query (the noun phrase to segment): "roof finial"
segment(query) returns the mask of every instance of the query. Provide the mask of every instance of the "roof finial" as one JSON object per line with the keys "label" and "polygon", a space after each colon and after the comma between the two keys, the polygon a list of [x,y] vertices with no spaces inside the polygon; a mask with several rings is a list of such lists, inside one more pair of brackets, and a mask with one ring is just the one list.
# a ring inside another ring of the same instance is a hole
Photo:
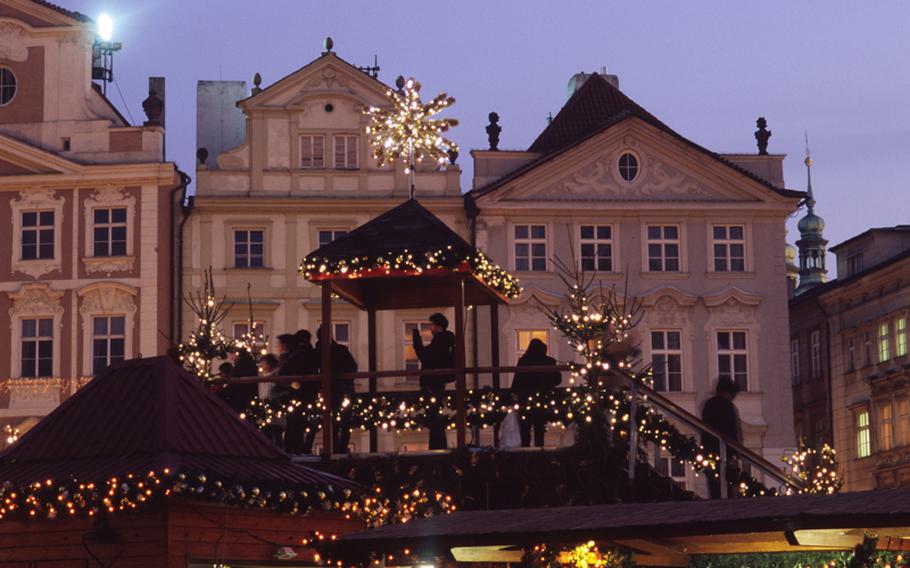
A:
{"label": "roof finial", "polygon": [[334,45],[334,40],[328,36],[324,39],[323,46],[324,49],[323,54],[332,53]]}
{"label": "roof finial", "polygon": [[807,131],[805,131],[806,155],[804,162],[807,169],[807,196],[805,201],[810,214],[814,213],[815,200],[811,183],[811,167],[813,163],[810,151]]}

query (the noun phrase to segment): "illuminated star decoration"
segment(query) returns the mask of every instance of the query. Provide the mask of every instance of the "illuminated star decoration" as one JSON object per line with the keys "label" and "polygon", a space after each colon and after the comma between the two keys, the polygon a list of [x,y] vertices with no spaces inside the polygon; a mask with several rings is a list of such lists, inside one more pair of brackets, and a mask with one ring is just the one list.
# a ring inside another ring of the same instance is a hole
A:
{"label": "illuminated star decoration", "polygon": [[392,107],[387,110],[372,106],[364,108],[363,112],[371,121],[365,131],[369,135],[373,156],[379,165],[400,160],[406,165],[406,173],[410,174],[410,198],[414,196],[414,171],[417,163],[426,159],[435,161],[439,166],[444,166],[449,151],[458,151],[458,146],[442,134],[459,123],[455,118],[431,118],[454,103],[456,99],[442,92],[426,104],[420,100],[420,83],[413,78],[404,79],[400,76],[397,82],[398,91],[388,90],[387,95],[392,102]]}

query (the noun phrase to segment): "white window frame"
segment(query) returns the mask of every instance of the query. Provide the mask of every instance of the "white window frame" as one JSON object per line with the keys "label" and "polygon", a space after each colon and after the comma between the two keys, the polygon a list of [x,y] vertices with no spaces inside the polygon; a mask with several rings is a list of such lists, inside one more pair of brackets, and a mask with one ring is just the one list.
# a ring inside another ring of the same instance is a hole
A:
{"label": "white window frame", "polygon": [[[642,223],[643,240],[643,267],[643,272],[658,274],[679,274],[685,272],[684,257],[684,243],[683,226],[678,223],[673,223],[655,221]],[[677,248],[677,267],[674,271],[665,269],[669,258],[666,254],[666,246],[675,244]],[[660,247],[660,269],[651,269],[650,245],[656,245]],[[676,228],[676,239],[665,238],[665,228]],[[660,238],[651,238],[648,231],[654,227],[660,227]]]}
{"label": "white window frame", "polygon": [[[359,169],[359,156],[360,152],[359,143],[360,137],[355,134],[335,134],[333,137],[333,169],[340,170],[355,170]],[[349,151],[353,146],[354,155],[353,164],[349,163]],[[340,141],[342,145],[341,165],[339,165],[339,158],[338,147]]]}
{"label": "white window frame", "polygon": [[903,357],[910,353],[910,338],[908,338],[908,334],[910,334],[910,330],[908,330],[908,319],[907,315],[901,315],[896,318],[894,324],[895,334],[895,357]]}
{"label": "white window frame", "polygon": [[790,361],[791,383],[792,385],[796,385],[800,384],[800,363],[799,342],[799,338],[792,338],[790,344]]}
{"label": "white window frame", "polygon": [[895,434],[895,443],[896,447],[903,447],[910,444],[910,399],[903,397],[895,400],[897,408],[896,416],[897,428]]}
{"label": "white window frame", "polygon": [[[583,270],[600,273],[611,273],[616,272],[616,255],[617,249],[616,228],[613,224],[595,223],[578,223],[576,230],[579,239],[578,249],[579,267]],[[609,269],[599,269],[598,263],[600,246],[608,246],[610,251],[609,258]],[[585,256],[582,251],[586,245],[590,245],[594,247],[594,267],[590,269],[584,267]],[[600,228],[605,228],[609,230],[610,238],[598,238],[597,233]],[[592,228],[595,235],[591,238],[585,238],[583,235],[583,230],[588,227]]]}
{"label": "white window frame", "polygon": [[[96,190],[84,203],[83,210],[85,233],[85,240],[83,262],[86,272],[90,274],[132,271],[135,263],[135,240],[136,198],[123,188],[107,186]],[[94,209],[112,209],[115,208],[126,208],[126,255],[94,257]]]}
{"label": "white window frame", "polygon": [[870,412],[868,407],[864,406],[854,410],[853,415],[855,454],[857,459],[862,459],[870,457],[872,453],[872,433]]}
{"label": "white window frame", "polygon": [[[657,456],[658,462],[655,466],[655,470],[659,473],[676,481],[685,484],[687,481],[687,469],[685,463],[677,458],[668,453],[661,451],[659,456]],[[673,470],[674,466],[683,468],[681,475],[673,475]],[[666,467],[666,473],[663,472],[664,467]]]}
{"label": "white window frame", "polygon": [[856,334],[852,334],[845,337],[846,348],[846,354],[847,372],[853,372],[857,369],[856,348]]}
{"label": "white window frame", "polygon": [[[231,227],[231,248],[230,250],[231,268],[241,270],[258,270],[268,268],[267,260],[268,236],[266,227],[240,226]],[[249,237],[252,232],[262,232],[262,266],[250,266],[253,256],[250,250],[252,242]],[[240,232],[247,232],[246,250],[247,260],[247,266],[238,266],[236,248],[237,244],[237,234]]]}
{"label": "white window frame", "polygon": [[83,376],[93,376],[93,318],[99,316],[121,316],[125,317],[124,352],[124,359],[128,360],[134,356],[135,320],[137,309],[136,299],[138,295],[138,290],[123,284],[107,281],[103,281],[88,285],[77,292],[79,299],[79,312],[82,318],[83,356],[82,372]]}
{"label": "white window frame", "polygon": [[[332,321],[333,333],[333,339],[339,344],[350,348],[352,339],[352,326],[350,321]],[[339,335],[338,330],[345,327],[347,331],[347,340],[339,340]]]}
{"label": "white window frame", "polygon": [[[123,339],[123,353],[122,360],[126,360],[126,318],[125,314],[115,314],[111,315],[105,314],[99,314],[91,316],[92,323],[91,328],[92,332],[90,340],[92,345],[91,361],[92,375],[96,375],[98,372],[95,368],[95,359],[94,344],[98,339],[106,341],[106,353],[105,357],[106,363],[105,368],[112,364],[111,345],[112,340]],[[107,320],[107,332],[101,336],[96,335],[94,329],[96,320],[103,318]],[[111,331],[111,325],[114,318],[118,318],[123,320],[123,334],[116,334]]]}
{"label": "white window frame", "polygon": [[[299,158],[298,162],[300,169],[311,170],[321,170],[326,168],[326,159],[325,134],[300,134],[298,139],[299,149]],[[321,159],[318,164],[313,151],[315,145],[314,143],[316,139],[320,139],[322,146],[322,154]],[[309,144],[311,156],[309,164],[304,163],[304,147]]]}
{"label": "white window frame", "polygon": [[[715,224],[710,226],[709,240],[711,243],[711,251],[710,258],[713,260],[709,267],[710,272],[725,274],[738,274],[747,272],[750,268],[749,263],[749,257],[747,249],[748,228],[746,224],[740,223],[732,223],[728,224]],[[732,266],[733,260],[740,258],[732,256],[731,246],[738,245],[742,247],[742,270],[733,270]],[[732,228],[739,228],[742,232],[742,237],[738,239],[731,238],[730,233]],[[714,233],[716,228],[723,228],[725,232],[725,238],[717,238]],[[718,257],[716,248],[719,246],[724,247],[724,254],[723,258]],[[723,260],[725,268],[719,271],[717,267],[718,260]]]}
{"label": "white window frame", "polygon": [[878,444],[878,451],[889,451],[895,447],[894,441],[894,410],[891,399],[878,402],[878,425],[879,429]]}
{"label": "white window frame", "polygon": [[820,378],[822,373],[821,342],[821,333],[820,329],[815,329],[810,332],[810,362],[811,378],[814,380]]}
{"label": "white window frame", "polygon": [[[550,338],[549,329],[545,328],[520,328],[515,329],[516,361],[525,353],[527,346],[531,339],[537,338],[544,342],[547,346],[549,351],[550,343]],[[528,340],[523,347],[522,345],[522,334],[528,334]],[[543,333],[543,338],[537,336]]]}
{"label": "white window frame", "polygon": [[[54,190],[43,188],[30,188],[19,192],[19,197],[10,201],[13,229],[11,244],[11,271],[23,273],[35,279],[56,270],[61,270],[64,253],[62,246],[64,211],[65,198],[57,195]],[[28,211],[43,211],[54,211],[54,257],[49,259],[41,259],[25,260],[21,259],[22,243],[22,213]]]}
{"label": "white window frame", "polygon": [[[22,365],[24,356],[23,349],[26,343],[31,343],[35,344],[35,359],[34,364],[35,370],[35,374],[27,375],[27,378],[46,378],[53,377],[57,375],[54,371],[56,363],[55,353],[56,343],[59,339],[58,334],[55,333],[54,324],[54,320],[52,315],[31,315],[29,316],[20,316],[16,324],[19,328],[20,335],[19,346],[19,372],[21,377],[26,377],[25,370]],[[41,359],[39,346],[42,343],[49,341],[51,349],[50,360],[51,374],[40,374]],[[25,338],[23,332],[23,328],[25,323],[30,321],[35,323],[35,334]],[[49,322],[50,327],[50,331],[49,335],[42,334],[40,330],[41,326],[41,322]]]}
{"label": "white window frame", "polygon": [[[547,223],[535,222],[530,222],[526,223],[517,223],[510,225],[510,233],[512,264],[515,272],[532,273],[545,273],[549,271],[549,254],[550,246],[549,239],[550,231]],[[526,270],[521,270],[517,268],[518,264],[518,255],[517,248],[520,243],[528,246],[528,254],[527,258],[528,266]],[[544,270],[534,270],[534,261],[542,257],[533,254],[533,246],[542,244],[545,247],[543,256]],[[516,236],[516,232],[519,227],[526,227],[528,230],[528,238],[520,238]],[[532,237],[533,229],[538,227],[543,227],[544,231],[544,237]]]}
{"label": "white window frame", "polygon": [[[684,335],[682,329],[651,329],[649,335],[650,354],[653,368],[654,364],[653,361],[658,357],[664,357],[664,369],[668,369],[667,357],[672,356],[679,356],[679,390],[670,389],[669,378],[667,376],[667,381],[664,389],[660,389],[656,382],[653,388],[659,392],[671,393],[676,392],[684,392],[686,387],[685,382],[684,360],[683,349]],[[669,349],[668,334],[675,333],[679,335],[679,349]],[[663,339],[664,347],[659,349],[654,348],[654,341],[653,333],[663,334]]]}
{"label": "white window frame", "polygon": [[891,359],[890,330],[890,322],[886,320],[878,323],[876,326],[876,331],[879,362],[884,363]]}
{"label": "white window frame", "polygon": [[22,370],[21,366],[22,324],[22,319],[53,318],[53,343],[52,347],[53,359],[52,364],[53,376],[59,377],[61,373],[61,340],[60,331],[62,327],[63,308],[60,303],[65,292],[52,290],[48,284],[40,283],[23,284],[18,292],[7,293],[13,304],[9,311],[11,329],[10,368],[12,377],[21,377]]}
{"label": "white window frame", "polygon": [[[316,229],[315,241],[317,249],[351,232],[349,228],[335,227],[322,227]],[[328,243],[323,244],[321,241],[321,233],[331,233],[332,237]]]}
{"label": "white window frame", "polygon": [[[715,358],[717,366],[717,376],[721,377],[722,375],[720,362],[722,357],[728,358],[730,363],[730,378],[739,384],[736,380],[735,361],[737,356],[745,356],[745,385],[740,384],[740,388],[744,392],[755,390],[755,386],[751,384],[752,374],[750,368],[750,333],[748,329],[731,329],[726,328],[714,330],[714,343]],[[729,349],[721,351],[719,344],[719,334],[729,334]],[[742,333],[744,341],[744,347],[740,349],[735,348],[734,343],[735,334]]]}

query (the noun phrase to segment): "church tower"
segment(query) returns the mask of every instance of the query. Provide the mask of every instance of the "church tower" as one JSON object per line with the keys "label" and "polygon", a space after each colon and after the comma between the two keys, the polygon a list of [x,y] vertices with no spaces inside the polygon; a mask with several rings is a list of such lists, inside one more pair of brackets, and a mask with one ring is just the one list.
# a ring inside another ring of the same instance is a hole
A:
{"label": "church tower", "polygon": [[813,162],[809,152],[808,141],[805,162],[807,170],[807,196],[805,200],[807,208],[807,214],[797,223],[801,238],[796,242],[799,252],[799,284],[795,292],[798,295],[818,285],[825,283],[827,279],[826,260],[826,246],[828,241],[824,239],[823,232],[825,225],[824,220],[814,213],[815,200],[811,183],[811,167]]}

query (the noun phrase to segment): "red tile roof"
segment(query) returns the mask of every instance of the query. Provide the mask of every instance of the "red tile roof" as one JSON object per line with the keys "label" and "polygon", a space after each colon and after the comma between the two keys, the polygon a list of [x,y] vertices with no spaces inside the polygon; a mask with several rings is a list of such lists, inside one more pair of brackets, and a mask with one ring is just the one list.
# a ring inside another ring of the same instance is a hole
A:
{"label": "red tile roof", "polygon": [[60,13],[75,20],[86,23],[91,23],[92,19],[85,15],[79,12],[69,10],[45,0],[30,0],[36,4],[45,7]]}
{"label": "red tile roof", "polygon": [[468,199],[489,193],[511,181],[532,171],[537,167],[568,151],[594,136],[629,118],[637,118],[674,137],[691,147],[784,197],[799,198],[804,196],[804,192],[782,188],[680,135],[632,100],[597,73],[591,75],[567,102],[552,121],[529,147],[528,151],[542,154],[539,158],[483,187],[473,189],[465,194]]}
{"label": "red tile roof", "polygon": [[352,488],[351,482],[291,462],[289,457],[249,424],[241,419],[229,406],[205,388],[201,381],[164,356],[146,359],[135,359],[109,368],[58,407],[11,447],[0,453],[0,480],[21,483],[73,477],[84,482],[99,482],[128,473],[160,472],[167,467],[173,472],[202,473],[222,480],[243,483],[302,485],[317,488]]}

